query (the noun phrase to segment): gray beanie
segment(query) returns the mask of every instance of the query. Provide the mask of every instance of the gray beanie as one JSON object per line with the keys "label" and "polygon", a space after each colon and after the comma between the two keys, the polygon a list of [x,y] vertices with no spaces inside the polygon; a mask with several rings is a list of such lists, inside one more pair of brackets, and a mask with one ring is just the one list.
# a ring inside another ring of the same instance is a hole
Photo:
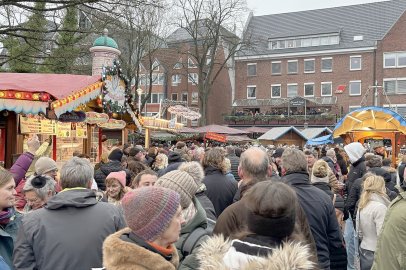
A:
{"label": "gray beanie", "polygon": [[35,173],[38,175],[42,175],[49,172],[54,170],[58,170],[56,162],[52,159],[48,157],[41,157],[36,161],[35,166]]}
{"label": "gray beanie", "polygon": [[181,198],[181,205],[182,209],[189,207],[192,202],[192,200],[200,186],[202,180],[204,176],[203,170],[201,166],[198,162],[186,162],[176,170],[167,173],[159,178],[155,184],[157,186],[168,188],[178,192]]}

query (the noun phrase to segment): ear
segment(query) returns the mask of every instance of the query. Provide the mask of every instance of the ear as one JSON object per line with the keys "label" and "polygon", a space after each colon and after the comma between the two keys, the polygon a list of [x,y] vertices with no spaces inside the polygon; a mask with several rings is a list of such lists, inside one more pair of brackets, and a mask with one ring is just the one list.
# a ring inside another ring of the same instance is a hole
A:
{"label": "ear", "polygon": [[239,175],[240,179],[244,179],[244,176],[243,171],[239,165],[238,167],[238,177]]}
{"label": "ear", "polygon": [[268,165],[268,176],[271,177],[272,175],[272,165]]}

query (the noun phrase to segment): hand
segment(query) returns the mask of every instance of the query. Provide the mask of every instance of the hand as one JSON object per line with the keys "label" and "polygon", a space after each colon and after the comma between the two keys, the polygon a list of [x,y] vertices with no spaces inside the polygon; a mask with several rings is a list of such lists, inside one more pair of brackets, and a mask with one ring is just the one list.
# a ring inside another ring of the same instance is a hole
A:
{"label": "hand", "polygon": [[40,143],[37,135],[34,135],[34,136],[28,139],[27,142],[28,147],[28,151],[34,155],[35,155],[36,152],[40,146]]}
{"label": "hand", "polygon": [[44,141],[48,142],[49,145],[53,144],[52,143],[52,135],[50,135],[49,138],[48,138]]}

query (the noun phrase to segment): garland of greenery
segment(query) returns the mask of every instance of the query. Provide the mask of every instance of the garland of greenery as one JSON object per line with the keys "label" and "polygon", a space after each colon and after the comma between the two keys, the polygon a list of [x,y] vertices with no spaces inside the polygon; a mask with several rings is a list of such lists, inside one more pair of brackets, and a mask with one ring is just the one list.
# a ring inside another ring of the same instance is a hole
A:
{"label": "garland of greenery", "polygon": [[[179,134],[173,134],[172,136],[164,137],[159,137],[159,139],[155,139],[151,138],[151,141],[175,141],[192,140],[201,138],[202,137],[198,134],[188,133],[181,133]],[[133,133],[128,135],[128,139],[131,140],[136,140],[145,139],[145,135],[140,133]]]}
{"label": "garland of greenery", "polygon": [[[102,91],[103,108],[105,112],[109,114],[116,113],[125,113],[128,107],[129,108],[134,111],[132,100],[132,97],[130,93],[129,80],[123,72],[119,60],[113,60],[113,66],[103,67],[102,76],[102,81],[105,82]],[[125,87],[124,92],[125,90],[125,100],[123,106],[114,101],[114,103],[110,100],[106,100],[105,97],[109,93],[109,89],[107,89],[106,82],[108,76],[118,76],[124,83]]]}

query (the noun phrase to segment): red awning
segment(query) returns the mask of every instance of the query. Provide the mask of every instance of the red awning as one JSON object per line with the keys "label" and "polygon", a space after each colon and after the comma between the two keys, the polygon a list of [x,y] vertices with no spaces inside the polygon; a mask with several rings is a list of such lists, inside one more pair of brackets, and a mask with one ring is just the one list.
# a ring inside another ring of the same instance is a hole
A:
{"label": "red awning", "polygon": [[94,83],[102,80],[100,75],[94,76],[63,74],[52,74],[30,73],[0,73],[0,90],[10,90],[30,92],[45,92],[50,94],[56,99],[61,99],[71,94],[81,90]]}

